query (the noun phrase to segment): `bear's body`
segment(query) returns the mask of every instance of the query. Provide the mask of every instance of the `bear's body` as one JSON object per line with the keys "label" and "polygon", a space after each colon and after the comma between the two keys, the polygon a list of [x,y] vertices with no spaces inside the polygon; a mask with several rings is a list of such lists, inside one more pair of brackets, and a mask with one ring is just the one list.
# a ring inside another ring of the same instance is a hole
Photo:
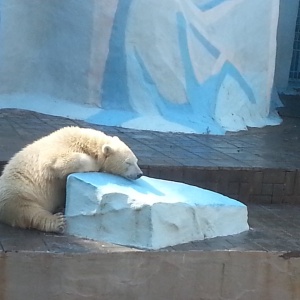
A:
{"label": "bear's body", "polygon": [[62,213],[54,213],[65,206],[65,189],[67,176],[72,173],[79,172],[106,172],[122,176],[131,179],[136,179],[143,175],[137,164],[137,159],[128,146],[116,137],[111,137],[97,130],[75,127],[65,127],[27,146],[10,159],[0,178],[0,221],[16,227],[27,228],[34,228],[42,231],[53,232],[62,232],[65,226],[65,219]]}

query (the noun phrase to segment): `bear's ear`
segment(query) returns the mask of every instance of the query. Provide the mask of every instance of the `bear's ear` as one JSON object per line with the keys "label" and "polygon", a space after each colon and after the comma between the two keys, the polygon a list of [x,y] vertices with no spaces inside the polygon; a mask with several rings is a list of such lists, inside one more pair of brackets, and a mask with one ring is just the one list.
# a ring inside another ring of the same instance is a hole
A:
{"label": "bear's ear", "polygon": [[106,156],[108,156],[114,152],[113,148],[108,144],[106,144],[102,146],[102,153]]}

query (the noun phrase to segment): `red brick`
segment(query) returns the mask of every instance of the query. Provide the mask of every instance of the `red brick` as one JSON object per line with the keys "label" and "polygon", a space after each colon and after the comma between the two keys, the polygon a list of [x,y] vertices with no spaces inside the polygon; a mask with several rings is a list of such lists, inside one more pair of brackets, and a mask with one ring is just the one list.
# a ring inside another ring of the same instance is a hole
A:
{"label": "red brick", "polygon": [[284,196],[282,195],[278,195],[280,196],[273,195],[272,198],[271,203],[274,204],[282,204],[284,201]]}
{"label": "red brick", "polygon": [[253,178],[253,171],[251,170],[241,170],[239,176],[240,174],[239,181],[248,183],[249,181],[250,183]]}
{"label": "red brick", "polygon": [[284,202],[285,188],[285,184],[273,184],[273,191],[272,200],[272,204],[280,204]]}
{"label": "red brick", "polygon": [[[218,189],[218,183],[216,182],[206,182],[205,185],[204,184],[202,188],[210,190],[215,192],[219,192]],[[221,191],[220,193],[222,193]]]}
{"label": "red brick", "polygon": [[285,181],[285,171],[281,170],[277,170],[271,169],[273,170],[265,170],[264,172],[263,179],[263,183],[268,183],[272,184],[277,183],[284,183]]}
{"label": "red brick", "polygon": [[217,170],[214,169],[210,170],[203,170],[202,177],[203,175],[203,180],[206,181],[213,182],[217,182],[220,177],[222,177],[223,173],[221,172],[224,170]]}
{"label": "red brick", "polygon": [[183,172],[183,182],[187,184],[194,185],[198,185],[196,184],[200,181],[197,177],[197,173],[196,169],[192,168],[185,168]]}
{"label": "red brick", "polygon": [[283,198],[283,202],[281,203],[288,204],[292,204],[299,205],[300,203],[300,196],[289,195],[285,195]]}
{"label": "red brick", "polygon": [[295,183],[294,192],[295,195],[300,195],[300,170],[297,170],[296,173]]}
{"label": "red brick", "polygon": [[160,171],[160,178],[167,180],[175,181],[179,182],[183,182],[183,169],[179,167],[173,167],[169,168],[162,168]]}
{"label": "red brick", "polygon": [[144,175],[147,176],[149,175],[149,167],[141,167],[141,169]]}
{"label": "red brick", "polygon": [[258,171],[254,173],[253,178],[253,185],[252,183],[253,188],[252,192],[255,194],[261,194],[262,188],[263,177],[263,173],[262,171]]}
{"label": "red brick", "polygon": [[219,192],[225,194],[223,193],[227,194],[229,193],[228,188],[229,183],[228,181],[228,177],[225,176],[225,177],[218,178],[218,186],[217,184],[218,190]]}
{"label": "red brick", "polygon": [[250,194],[250,184],[248,183],[241,183],[240,186],[240,190],[239,195],[240,199],[244,199],[241,201],[248,201],[250,197],[249,198]]}
{"label": "red brick", "polygon": [[185,182],[185,183],[198,186],[200,183],[205,182],[209,182],[210,180],[209,176],[207,175],[211,174],[211,171],[197,168],[184,168],[183,175],[183,182]]}
{"label": "red brick", "polygon": [[273,192],[273,186],[274,185],[270,184],[263,183],[262,186],[262,190],[261,194],[264,195],[269,195],[271,196]]}
{"label": "red brick", "polygon": [[251,195],[249,199],[249,202],[253,203],[266,204],[271,204],[272,202],[271,203],[272,199],[272,196],[270,195]]}
{"label": "red brick", "polygon": [[287,171],[285,175],[285,190],[287,195],[292,195],[294,192],[296,180],[296,175],[297,171]]}
{"label": "red brick", "polygon": [[234,170],[229,170],[226,172],[230,172],[230,181],[235,182],[240,182],[242,177],[241,176],[241,175],[243,171],[239,170],[232,169]]}
{"label": "red brick", "polygon": [[286,204],[285,200],[286,201],[288,202],[286,203],[293,204],[299,205],[300,203],[300,196],[296,196],[292,195],[294,196],[286,196],[284,200],[284,204],[285,202]]}
{"label": "red brick", "polygon": [[157,178],[161,178],[160,175],[160,168],[154,167],[149,167],[148,176],[150,177]]}
{"label": "red brick", "polygon": [[273,195],[274,197],[283,196],[285,193],[285,184],[273,184]]}
{"label": "red brick", "polygon": [[233,194],[237,195],[239,194],[239,190],[240,186],[239,182],[229,182],[228,185],[227,191],[229,194]]}

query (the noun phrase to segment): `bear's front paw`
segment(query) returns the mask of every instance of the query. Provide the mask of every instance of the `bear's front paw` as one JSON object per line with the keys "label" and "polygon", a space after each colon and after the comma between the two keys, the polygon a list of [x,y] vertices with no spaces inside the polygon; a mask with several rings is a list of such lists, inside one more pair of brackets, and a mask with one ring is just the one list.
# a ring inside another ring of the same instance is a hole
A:
{"label": "bear's front paw", "polygon": [[61,213],[57,213],[53,215],[53,231],[59,233],[63,233],[65,229],[66,225],[66,220],[63,214]]}

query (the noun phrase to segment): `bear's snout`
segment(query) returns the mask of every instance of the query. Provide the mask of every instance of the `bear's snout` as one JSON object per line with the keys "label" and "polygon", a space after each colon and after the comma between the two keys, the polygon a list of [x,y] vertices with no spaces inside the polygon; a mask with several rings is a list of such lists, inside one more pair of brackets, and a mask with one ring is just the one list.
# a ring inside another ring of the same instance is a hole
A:
{"label": "bear's snout", "polygon": [[132,180],[136,180],[143,176],[143,172],[141,171],[138,173],[133,175],[133,174],[126,176],[125,177]]}
{"label": "bear's snout", "polygon": [[138,175],[137,173],[137,178],[135,179],[138,179],[143,176],[143,172],[141,171]]}

